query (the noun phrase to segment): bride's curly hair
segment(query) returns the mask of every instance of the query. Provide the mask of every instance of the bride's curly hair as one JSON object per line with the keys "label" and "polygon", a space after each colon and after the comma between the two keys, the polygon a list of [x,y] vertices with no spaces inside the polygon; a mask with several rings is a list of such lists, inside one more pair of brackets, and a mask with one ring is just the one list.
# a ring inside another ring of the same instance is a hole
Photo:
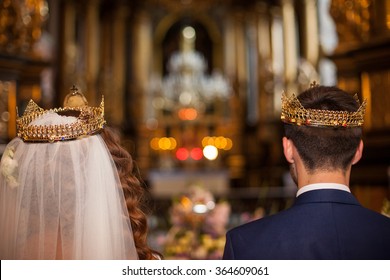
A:
{"label": "bride's curly hair", "polygon": [[148,224],[147,223],[147,215],[150,211],[149,202],[149,193],[142,182],[138,172],[136,174],[134,171],[136,167],[130,154],[126,149],[121,146],[119,133],[118,133],[112,128],[106,126],[100,134],[105,142],[111,154],[117,169],[122,186],[131,223],[136,249],[140,260],[149,260],[162,258],[160,253],[150,248],[147,243]]}

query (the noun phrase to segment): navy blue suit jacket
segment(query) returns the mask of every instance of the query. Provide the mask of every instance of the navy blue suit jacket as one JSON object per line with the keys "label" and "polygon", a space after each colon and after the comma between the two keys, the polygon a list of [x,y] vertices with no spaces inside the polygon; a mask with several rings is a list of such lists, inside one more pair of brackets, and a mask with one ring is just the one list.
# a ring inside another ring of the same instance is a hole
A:
{"label": "navy blue suit jacket", "polygon": [[299,259],[390,259],[390,218],[365,208],[360,205],[353,195],[345,191],[324,189],[305,192],[298,197],[292,207],[277,214],[257,220],[230,230],[227,234],[223,259],[264,259],[273,260],[282,259],[286,260]]}

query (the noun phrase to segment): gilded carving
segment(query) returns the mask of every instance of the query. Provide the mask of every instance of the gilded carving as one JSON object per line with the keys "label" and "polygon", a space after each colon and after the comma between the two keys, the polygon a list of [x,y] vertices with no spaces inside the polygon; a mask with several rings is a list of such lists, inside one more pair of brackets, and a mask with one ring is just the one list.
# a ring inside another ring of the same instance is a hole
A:
{"label": "gilded carving", "polygon": [[372,6],[372,0],[332,0],[330,8],[330,13],[335,21],[340,43],[349,42],[360,42],[368,39],[371,27],[370,20],[370,10]]}
{"label": "gilded carving", "polygon": [[48,15],[48,6],[46,0],[5,0],[0,2],[0,51],[15,54],[31,54],[35,43],[40,39],[42,31],[42,26]]}
{"label": "gilded carving", "polygon": [[389,128],[390,126],[390,113],[388,109],[390,104],[390,95],[385,93],[386,89],[390,89],[390,70],[385,70],[383,71],[378,71],[369,73],[371,90],[372,94],[375,95],[371,100],[372,124],[372,129]]}

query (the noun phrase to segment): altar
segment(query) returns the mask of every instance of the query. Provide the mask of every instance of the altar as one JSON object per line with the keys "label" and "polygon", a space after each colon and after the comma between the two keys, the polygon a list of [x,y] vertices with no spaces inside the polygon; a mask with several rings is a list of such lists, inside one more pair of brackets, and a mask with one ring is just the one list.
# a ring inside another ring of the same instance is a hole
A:
{"label": "altar", "polygon": [[148,177],[152,195],[156,198],[163,199],[169,199],[173,197],[178,196],[186,192],[189,187],[196,185],[204,188],[210,191],[215,197],[223,197],[228,193],[229,187],[229,175],[227,170],[197,171],[185,171],[181,170],[173,171],[164,171],[156,170],[150,172]]}

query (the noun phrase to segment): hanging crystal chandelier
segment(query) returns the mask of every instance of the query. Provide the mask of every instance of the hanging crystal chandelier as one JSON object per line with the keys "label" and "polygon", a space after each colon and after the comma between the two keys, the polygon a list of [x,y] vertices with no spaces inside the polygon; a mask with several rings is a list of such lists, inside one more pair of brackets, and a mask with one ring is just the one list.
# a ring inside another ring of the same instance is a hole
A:
{"label": "hanging crystal chandelier", "polygon": [[181,50],[173,54],[170,59],[167,66],[168,70],[168,75],[162,79],[161,83],[160,94],[160,103],[162,108],[169,111],[180,111],[181,109],[194,110],[186,112],[189,114],[198,115],[203,113],[207,106],[218,100],[227,100],[230,96],[232,91],[228,80],[220,72],[216,70],[210,75],[206,75],[206,61],[203,55],[198,52],[194,49],[194,43],[196,35],[194,28],[187,26],[182,30],[182,43]]}

